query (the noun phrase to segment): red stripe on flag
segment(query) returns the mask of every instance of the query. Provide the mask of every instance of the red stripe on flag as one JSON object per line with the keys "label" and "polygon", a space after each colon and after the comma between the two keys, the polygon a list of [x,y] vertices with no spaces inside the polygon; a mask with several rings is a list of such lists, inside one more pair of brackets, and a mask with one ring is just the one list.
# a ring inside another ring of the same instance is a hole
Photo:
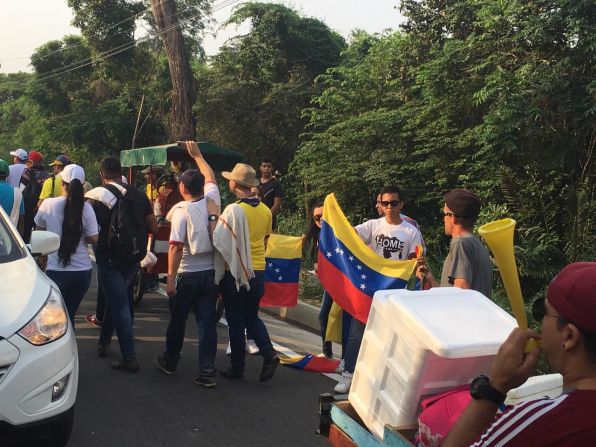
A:
{"label": "red stripe on flag", "polygon": [[297,282],[290,282],[286,283],[280,282],[265,282],[265,293],[260,302],[260,306],[267,307],[293,307],[297,306],[298,292],[299,286]]}
{"label": "red stripe on flag", "polygon": [[372,298],[364,293],[353,285],[349,278],[345,276],[341,270],[331,263],[319,251],[318,258],[318,275],[322,286],[345,311],[362,322],[366,324],[372,302]]}
{"label": "red stripe on flag", "polygon": [[303,370],[306,371],[325,373],[331,373],[335,372],[340,362],[339,360],[325,358],[323,357],[313,356],[308,363],[304,366]]}

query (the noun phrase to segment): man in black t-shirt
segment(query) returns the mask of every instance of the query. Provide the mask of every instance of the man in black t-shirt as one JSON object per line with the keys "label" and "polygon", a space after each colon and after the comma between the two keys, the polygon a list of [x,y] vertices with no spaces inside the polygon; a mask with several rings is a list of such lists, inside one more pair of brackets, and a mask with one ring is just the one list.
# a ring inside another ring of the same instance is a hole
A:
{"label": "man in black t-shirt", "polygon": [[280,212],[283,196],[283,191],[281,183],[273,174],[273,164],[271,158],[267,157],[263,157],[259,167],[261,173],[261,177],[259,180],[259,185],[261,192],[263,202],[271,211],[273,217],[272,226],[273,230],[276,230],[276,216]]}

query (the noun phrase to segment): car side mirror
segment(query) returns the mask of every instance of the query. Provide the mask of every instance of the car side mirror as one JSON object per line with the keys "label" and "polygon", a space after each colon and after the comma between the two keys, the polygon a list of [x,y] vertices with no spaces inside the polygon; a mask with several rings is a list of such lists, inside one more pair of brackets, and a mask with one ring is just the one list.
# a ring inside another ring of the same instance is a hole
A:
{"label": "car side mirror", "polygon": [[60,245],[60,237],[55,233],[48,231],[41,231],[37,230],[32,232],[29,247],[32,256],[43,256],[55,252],[59,249]]}

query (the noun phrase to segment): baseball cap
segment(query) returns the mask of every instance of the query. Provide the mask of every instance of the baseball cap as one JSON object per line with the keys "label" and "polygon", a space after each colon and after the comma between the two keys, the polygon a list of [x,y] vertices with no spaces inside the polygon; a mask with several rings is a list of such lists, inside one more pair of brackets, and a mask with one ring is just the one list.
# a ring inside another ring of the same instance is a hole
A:
{"label": "baseball cap", "polygon": [[176,180],[184,184],[187,189],[192,193],[202,193],[204,185],[205,179],[202,173],[196,169],[189,169],[181,173],[175,175]]}
{"label": "baseball cap", "polygon": [[64,166],[69,165],[71,162],[70,158],[68,156],[64,155],[58,155],[53,162],[48,165],[50,166],[59,165]]}
{"label": "baseball cap", "polygon": [[18,158],[23,161],[27,160],[28,156],[27,157],[27,153],[24,149],[20,148],[13,151],[11,151],[9,155],[14,156]]}
{"label": "baseball cap", "polygon": [[28,155],[28,160],[33,162],[38,163],[42,161],[43,159],[43,154],[37,151],[31,151]]}
{"label": "baseball cap", "polygon": [[547,297],[549,304],[553,306],[560,314],[579,327],[591,333],[596,334],[596,262],[578,262],[566,266],[550,283],[547,290]]}
{"label": "baseball cap", "polygon": [[83,184],[85,180],[85,174],[84,170],[81,166],[74,164],[66,165],[60,175],[62,179],[65,183],[71,183],[75,179],[79,180]]}
{"label": "baseball cap", "polygon": [[11,173],[10,172],[9,166],[7,162],[1,159],[0,160],[0,176],[7,176]]}
{"label": "baseball cap", "polygon": [[473,219],[473,220],[477,218],[480,212],[481,203],[479,198],[475,194],[468,190],[464,189],[454,189],[446,194],[445,198],[445,202],[448,208],[458,217]]}

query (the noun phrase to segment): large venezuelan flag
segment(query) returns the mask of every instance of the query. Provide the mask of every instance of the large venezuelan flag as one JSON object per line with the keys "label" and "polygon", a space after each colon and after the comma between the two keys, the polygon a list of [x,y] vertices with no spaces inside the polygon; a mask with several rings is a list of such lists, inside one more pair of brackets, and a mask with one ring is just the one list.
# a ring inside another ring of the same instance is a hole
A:
{"label": "large venezuelan flag", "polygon": [[373,252],[361,239],[345,217],[333,194],[329,194],[326,198],[324,204],[322,226],[319,243],[318,262],[318,273],[322,286],[345,311],[362,322],[366,322],[369,314],[373,296],[376,291],[381,290],[405,288],[409,279],[414,271],[416,260],[404,261],[387,260]]}
{"label": "large venezuelan flag", "polygon": [[301,264],[302,250],[302,238],[277,234],[272,234],[269,238],[265,258],[266,263],[265,274],[265,293],[260,302],[261,306],[295,307],[297,304],[299,285],[299,276]]}
{"label": "large venezuelan flag", "polygon": [[306,354],[308,355],[293,357],[281,357],[279,362],[283,365],[307,371],[325,373],[333,373],[339,365],[340,361],[323,357],[314,356],[313,354]]}

